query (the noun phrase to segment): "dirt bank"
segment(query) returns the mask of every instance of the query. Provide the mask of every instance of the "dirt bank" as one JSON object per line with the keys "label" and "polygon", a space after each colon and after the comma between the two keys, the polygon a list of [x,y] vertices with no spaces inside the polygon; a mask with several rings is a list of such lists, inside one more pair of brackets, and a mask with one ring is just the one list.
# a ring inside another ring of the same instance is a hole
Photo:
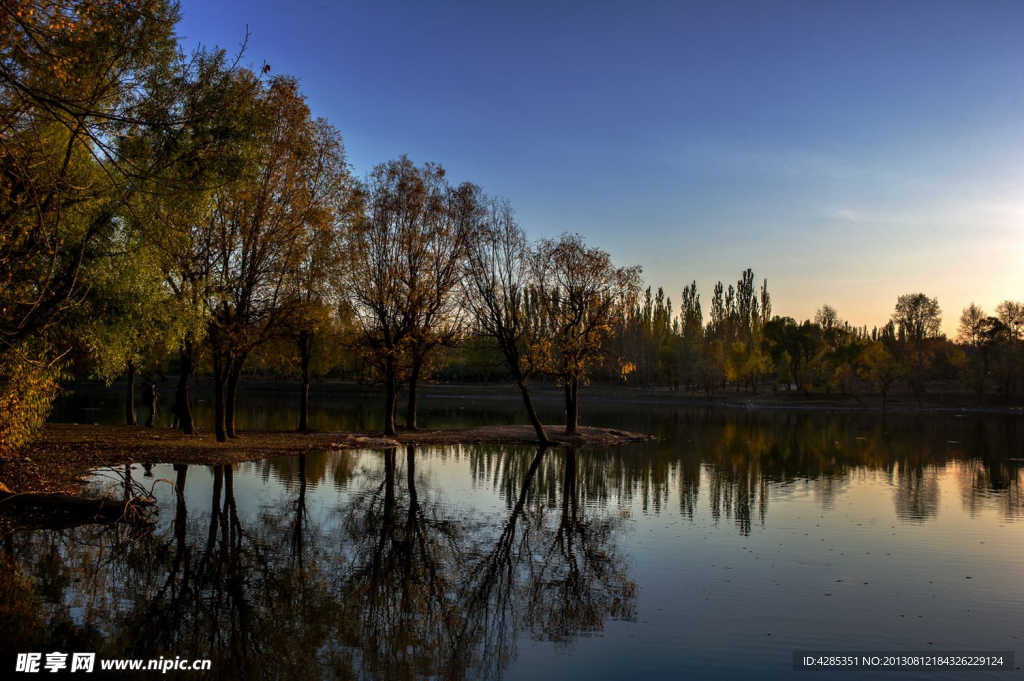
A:
{"label": "dirt bank", "polygon": [[[14,458],[0,461],[0,481],[16,492],[77,492],[88,472],[98,467],[144,462],[213,465],[255,460],[271,456],[294,455],[304,452],[361,448],[381,449],[390,447],[477,444],[537,445],[536,432],[529,426],[497,426],[453,429],[437,429],[403,432],[396,438],[385,437],[381,432],[350,433],[328,432],[303,434],[283,431],[246,431],[227,443],[217,443],[211,432],[188,437],[175,430],[122,426],[47,424],[39,437]],[[647,440],[649,436],[604,428],[580,427],[577,436],[565,436],[561,427],[550,427],[545,430],[555,446],[607,446]]]}

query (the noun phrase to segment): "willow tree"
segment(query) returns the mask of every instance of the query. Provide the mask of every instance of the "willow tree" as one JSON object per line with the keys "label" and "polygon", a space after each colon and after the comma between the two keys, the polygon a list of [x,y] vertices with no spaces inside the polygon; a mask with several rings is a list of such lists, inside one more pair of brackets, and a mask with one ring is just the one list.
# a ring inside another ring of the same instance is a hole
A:
{"label": "willow tree", "polygon": [[620,268],[613,265],[609,254],[601,249],[588,247],[579,234],[563,234],[558,240],[543,240],[537,247],[535,258],[535,283],[540,317],[547,326],[552,340],[548,354],[548,368],[562,380],[565,393],[566,413],[566,434],[575,435],[578,425],[578,394],[580,381],[585,380],[595,364],[602,359],[602,346],[611,327],[640,291],[640,266]]}
{"label": "willow tree", "polygon": [[134,406],[135,380],[138,372],[148,364],[160,362],[177,351],[184,338],[197,330],[200,322],[166,285],[161,267],[161,253],[149,242],[140,242],[139,237],[123,220],[118,220],[119,227],[108,243],[108,257],[83,274],[91,292],[82,305],[86,316],[76,333],[80,343],[88,350],[93,375],[105,381],[109,385],[120,376],[126,376],[126,425],[137,425]]}
{"label": "willow tree", "polygon": [[[190,61],[188,84],[170,112],[178,121],[175,125],[142,127],[118,142],[120,154],[138,168],[150,168],[147,179],[137,182],[141,189],[127,196],[124,218],[133,247],[122,258],[124,268],[138,268],[140,262],[154,265],[162,280],[161,290],[156,293],[160,303],[139,319],[153,318],[153,324],[132,336],[140,350],[156,346],[172,347],[178,358],[179,376],[172,409],[184,434],[195,433],[189,388],[210,320],[209,299],[215,296],[218,236],[212,217],[218,198],[234,190],[252,170],[254,140],[259,138],[261,120],[254,113],[264,83],[228,60],[224,50],[195,52]],[[137,324],[126,326],[130,332]]]}
{"label": "willow tree", "polygon": [[0,449],[19,444],[46,413],[54,391],[59,367],[89,311],[91,268],[104,266],[118,254],[118,219],[129,200],[157,171],[153,164],[136,164],[123,156],[118,141],[146,129],[173,129],[201,110],[183,111],[177,104],[185,92],[195,88],[194,63],[180,52],[174,30],[178,15],[176,3],[165,0],[139,0],[117,3],[94,0],[18,0],[4,4],[0,34],[0,310]]}
{"label": "willow tree", "polygon": [[511,203],[498,199],[491,199],[483,203],[479,221],[467,253],[467,266],[463,281],[464,301],[472,317],[473,328],[480,334],[494,340],[522,396],[528,417],[542,445],[550,443],[528,393],[531,378],[543,367],[546,340],[528,301],[530,292],[534,287],[531,247],[515,218]]}

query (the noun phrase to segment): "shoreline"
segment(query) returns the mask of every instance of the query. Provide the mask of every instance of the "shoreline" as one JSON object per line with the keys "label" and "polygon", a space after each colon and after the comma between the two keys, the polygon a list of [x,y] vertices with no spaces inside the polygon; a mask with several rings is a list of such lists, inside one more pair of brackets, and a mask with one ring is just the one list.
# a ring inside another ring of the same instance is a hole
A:
{"label": "shoreline", "polygon": [[[1024,415],[1024,394],[1008,398],[991,395],[978,395],[957,390],[954,381],[931,384],[919,404],[913,394],[902,388],[891,393],[884,408],[879,393],[823,394],[781,390],[777,393],[764,386],[757,393],[737,392],[730,388],[716,393],[712,400],[697,392],[676,392],[663,385],[650,389],[598,383],[590,385],[581,394],[581,404],[602,402],[641,405],[645,404],[682,407],[808,412],[843,411],[874,413],[948,413],[963,412],[993,414]],[[421,385],[419,397],[425,400],[437,399],[522,402],[518,390],[511,383],[426,383]],[[384,399],[379,385],[335,380],[324,380],[310,385],[311,399],[348,399],[355,398]],[[298,394],[301,385],[298,381],[280,380],[249,380],[239,386],[240,394],[289,396]],[[560,403],[565,400],[562,388],[551,382],[537,382],[531,385],[531,396],[536,403]],[[67,385],[72,393],[77,388],[89,393],[99,390],[123,391],[123,382],[117,382],[109,388],[98,382],[84,381]],[[172,394],[172,378],[166,377],[160,385],[165,394]],[[205,379],[197,384],[194,395],[203,395],[209,386]]]}
{"label": "shoreline", "polygon": [[[396,437],[387,437],[381,432],[308,432],[259,430],[241,431],[238,438],[219,444],[210,431],[188,436],[172,429],[121,425],[92,425],[47,423],[35,440],[9,459],[0,460],[0,483],[17,493],[41,492],[74,494],[80,491],[87,475],[97,468],[137,463],[221,465],[253,461],[275,456],[293,456],[309,452],[340,451],[351,449],[383,449],[408,446],[497,445],[540,446],[532,426],[492,426],[401,431]],[[577,436],[564,435],[564,426],[547,426],[544,431],[552,441],[549,447],[600,447],[652,440],[653,436],[606,428],[579,426]]]}

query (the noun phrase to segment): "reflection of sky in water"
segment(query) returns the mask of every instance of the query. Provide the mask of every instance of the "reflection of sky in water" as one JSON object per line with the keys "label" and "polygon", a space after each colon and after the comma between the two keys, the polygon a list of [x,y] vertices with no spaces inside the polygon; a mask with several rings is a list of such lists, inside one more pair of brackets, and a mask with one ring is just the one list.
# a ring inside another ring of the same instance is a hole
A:
{"label": "reflection of sky in water", "polygon": [[[591,533],[590,558],[614,571],[609,578],[592,583],[586,622],[558,622],[557,612],[522,610],[504,674],[510,678],[704,678],[769,678],[790,676],[793,650],[867,650],[886,651],[1015,650],[1021,667],[1020,613],[1024,611],[1024,510],[1019,442],[1024,441],[1024,418],[999,416],[901,415],[709,411],[657,405],[590,404],[583,421],[657,434],[658,441],[601,450],[580,450],[573,477],[576,529]],[[423,519],[453,532],[449,543],[426,531],[427,546],[455,573],[446,598],[467,598],[459,589],[473,583],[514,511],[535,453],[527,448],[469,446],[418,450],[415,461],[416,491]],[[305,456],[306,549],[327,576],[321,597],[353,599],[343,586],[375,545],[385,468],[381,451],[354,451]],[[298,457],[239,464],[233,471],[234,498],[250,560],[267,561],[289,585],[294,578],[287,557],[300,481]],[[538,568],[557,545],[559,522],[565,520],[569,461],[561,450],[550,450],[531,475],[518,524],[515,569],[525,581],[538,574],[547,599],[566,574]],[[420,421],[434,426],[521,421],[516,402],[426,399]],[[190,554],[194,561],[207,540],[214,469],[190,465],[185,486]],[[313,418],[328,428],[373,426],[377,410],[343,401],[322,403]],[[116,629],[117,621],[91,607],[74,582],[55,580],[79,622],[87,615]],[[395,468],[396,527],[400,538],[409,502],[406,452],[399,449]],[[175,513],[172,487],[159,483],[161,508],[156,535],[173,548]],[[115,594],[120,580],[141,568],[114,561],[83,584],[104,584]],[[273,412],[283,428],[292,418],[284,401],[268,398],[251,405],[248,419]],[[100,543],[66,536],[59,550],[71,566]],[[154,465],[150,479],[137,464],[132,477],[149,487],[156,478],[176,479],[170,465]],[[920,674],[900,670],[893,678],[963,678],[963,671],[931,669]],[[257,562],[248,564],[247,584],[259,582]],[[558,403],[541,402],[546,418],[555,419]],[[297,631],[320,631],[322,624],[297,621]],[[116,602],[119,609],[132,608],[136,594]],[[175,552],[164,547],[158,574]],[[290,645],[287,632],[267,644]],[[63,420],[74,420],[74,409],[64,404]],[[471,610],[464,600],[453,612]],[[529,589],[515,592],[525,602]]]}
{"label": "reflection of sky in water", "polygon": [[[1018,493],[971,492],[979,468],[962,460],[908,470],[856,468],[837,478],[798,478],[782,483],[746,483],[751,494],[721,490],[729,481],[716,480],[713,464],[701,464],[696,490],[672,469],[658,491],[643,492],[636,480],[589,502],[586,478],[609,452],[579,452],[584,517],[624,516],[619,546],[627,557],[629,578],[637,583],[636,621],[607,620],[600,631],[584,632],[566,645],[522,636],[508,678],[564,677],[673,677],[687,670],[703,677],[788,676],[793,650],[1015,650],[1021,657],[1020,616],[1024,602],[1024,527]],[[506,499],[500,448],[479,447],[469,453],[439,449],[419,452],[416,468],[420,497],[441,505],[445,515],[499,527],[514,500]],[[334,509],[367,490],[364,477],[380,478],[380,452],[349,452],[307,457],[314,481],[307,489],[307,507],[316,522],[330,523]],[[295,496],[298,489],[296,459],[242,464],[235,469],[235,492],[242,516],[254,516]],[[190,509],[208,508],[209,476],[206,468],[190,467],[186,494]],[[541,468],[527,506],[559,502],[558,475]],[[957,672],[931,670],[919,678],[957,678]],[[544,465],[557,469],[560,450],[548,452]],[[156,466],[154,476],[174,479],[170,466]],[[399,455],[398,477],[404,479],[404,459]],[[340,468],[347,472],[339,481],[331,472]],[[168,508],[160,522],[168,522],[174,510]],[[899,678],[916,678],[912,672],[899,672]]]}

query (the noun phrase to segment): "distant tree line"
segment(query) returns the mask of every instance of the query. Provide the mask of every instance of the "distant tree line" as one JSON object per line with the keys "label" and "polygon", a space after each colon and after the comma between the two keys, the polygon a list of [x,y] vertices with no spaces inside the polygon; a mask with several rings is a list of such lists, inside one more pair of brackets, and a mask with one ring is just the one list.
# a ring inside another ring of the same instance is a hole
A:
{"label": "distant tree line", "polygon": [[542,443],[548,439],[528,393],[533,380],[556,380],[564,391],[567,433],[577,432],[580,387],[592,379],[713,395],[724,390],[886,394],[902,380],[920,397],[929,378],[957,375],[974,390],[1012,394],[1021,375],[1022,305],[1007,300],[992,318],[974,305],[964,311],[957,343],[941,337],[939,303],[923,294],[901,296],[888,323],[871,331],[848,325],[826,304],[807,322],[774,315],[766,279],[758,286],[750,269],[729,287],[716,284],[705,316],[695,282],[683,290],[678,315],[663,290],[643,292],[639,266],[623,267],[575,233],[530,242],[508,203],[471,183],[452,184],[438,164],[417,165],[404,157],[380,164],[362,179],[353,176],[338,129],[312,114],[295,78],[247,68],[219,49],[181,53],[176,36],[178,5],[168,0],[19,0],[5,7],[0,43],[0,452],[9,452],[26,441],[44,420],[64,378],[86,374],[108,381],[127,378],[127,423],[134,424],[135,377],[157,370],[178,373],[172,408],[176,428],[195,433],[190,387],[197,373],[213,378],[216,439],[234,439],[239,385],[245,376],[298,377],[302,383],[298,430],[308,430],[309,386],[315,378],[335,375],[384,385],[384,431],[398,432],[400,394],[405,393],[404,427],[416,428],[418,386],[425,380],[511,380]]}
{"label": "distant tree line", "polygon": [[[876,393],[885,401],[893,385],[902,384],[920,401],[929,381],[951,379],[980,394],[989,391],[1004,397],[1016,394],[1018,382],[1024,375],[1024,304],[1008,300],[998,306],[995,316],[989,316],[973,303],[962,312],[957,339],[949,340],[941,332],[942,311],[937,300],[922,293],[900,295],[887,323],[870,329],[851,325],[831,305],[821,305],[812,320],[797,321],[790,317],[772,315],[767,280],[755,291],[753,272],[747,269],[736,284],[725,288],[720,282],[714,287],[709,320],[705,325],[695,282],[682,291],[680,311],[674,315],[671,301],[660,288],[654,293],[650,287],[614,328],[612,341],[621,381],[642,388],[666,386],[673,390],[702,391],[709,396],[723,390],[755,392],[762,388],[781,391],[855,396],[859,393]],[[609,380],[614,376],[606,371],[601,377]]]}

